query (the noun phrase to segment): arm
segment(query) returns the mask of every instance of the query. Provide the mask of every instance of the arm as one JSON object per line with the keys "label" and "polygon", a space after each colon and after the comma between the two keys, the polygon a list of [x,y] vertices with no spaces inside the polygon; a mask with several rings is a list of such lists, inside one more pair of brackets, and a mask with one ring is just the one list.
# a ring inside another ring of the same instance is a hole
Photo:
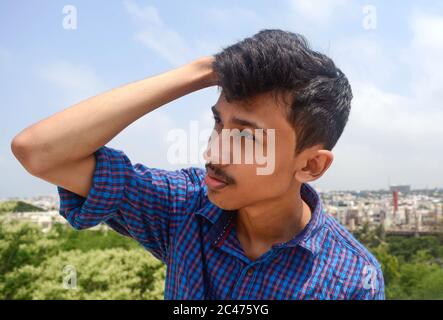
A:
{"label": "arm", "polygon": [[60,214],[77,230],[86,229],[103,222],[119,233],[132,238],[138,242],[156,257],[166,262],[169,255],[171,245],[176,238],[177,233],[183,230],[181,226],[190,213],[200,208],[204,193],[202,183],[205,172],[202,168],[187,168],[174,171],[170,171],[148,167],[140,163],[133,164],[123,151],[103,146],[94,153],[96,164],[92,179],[92,186],[86,198],[78,195],[62,187],[57,187],[60,198]]}
{"label": "arm", "polygon": [[133,83],[89,99],[65,110],[26,129],[14,138],[11,146],[14,154],[27,170],[32,174],[56,185],[60,196],[60,213],[75,229],[85,229],[103,222],[118,232],[135,239],[158,258],[164,261],[168,255],[170,241],[181,220],[187,211],[200,204],[201,182],[204,173],[202,169],[194,168],[172,171],[150,168],[138,163],[133,165],[124,152],[104,146],[111,139],[125,127],[143,115],[184,94],[216,84],[217,80],[212,71],[212,57],[204,57],[179,68],[160,75]]}
{"label": "arm", "polygon": [[14,154],[28,172],[55,184],[65,186],[81,195],[86,196],[90,187],[90,183],[95,163],[93,153],[107,143],[126,127],[144,115],[169,102],[189,93],[215,84],[216,80],[212,68],[213,57],[204,57],[172,70],[146,79],[131,83],[83,101],[36,123],[20,132],[12,141],[11,148]]}

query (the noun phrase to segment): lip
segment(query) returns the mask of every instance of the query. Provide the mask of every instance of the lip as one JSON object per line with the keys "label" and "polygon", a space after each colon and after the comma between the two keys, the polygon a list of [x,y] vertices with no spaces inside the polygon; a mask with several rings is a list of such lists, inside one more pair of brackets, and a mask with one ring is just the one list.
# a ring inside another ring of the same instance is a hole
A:
{"label": "lip", "polygon": [[204,180],[206,184],[209,188],[218,190],[223,188],[228,185],[227,183],[215,177],[208,173],[207,173],[204,179]]}

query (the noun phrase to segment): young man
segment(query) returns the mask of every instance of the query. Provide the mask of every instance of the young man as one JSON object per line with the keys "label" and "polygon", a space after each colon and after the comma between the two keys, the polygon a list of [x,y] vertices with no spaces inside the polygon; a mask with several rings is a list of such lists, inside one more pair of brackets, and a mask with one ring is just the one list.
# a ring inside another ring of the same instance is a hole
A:
{"label": "young man", "polygon": [[[307,183],[320,178],[333,162],[332,149],[341,135],[348,119],[352,93],[346,77],[327,56],[310,50],[303,36],[280,30],[262,30],[257,34],[225,49],[213,57],[203,57],[171,71],[120,87],[82,102],[33,125],[16,136],[12,143],[12,151],[29,172],[56,185],[61,199],[60,212],[75,229],[89,228],[103,222],[118,232],[134,239],[167,265],[165,299],[384,299],[384,283],[380,264],[349,232],[325,212],[319,194]],[[215,84],[223,89],[213,109],[215,123],[214,132],[250,129],[250,134],[237,146],[244,157],[247,138],[274,155],[272,173],[256,174],[264,163],[232,163],[233,150],[214,147],[220,136],[210,139],[205,155],[206,170],[194,167],[173,171],[157,169],[138,163],[133,165],[124,152],[104,146],[117,134],[140,117],[181,96]],[[254,134],[256,128],[263,131],[262,135]],[[267,139],[272,130],[275,134],[272,140]]]}

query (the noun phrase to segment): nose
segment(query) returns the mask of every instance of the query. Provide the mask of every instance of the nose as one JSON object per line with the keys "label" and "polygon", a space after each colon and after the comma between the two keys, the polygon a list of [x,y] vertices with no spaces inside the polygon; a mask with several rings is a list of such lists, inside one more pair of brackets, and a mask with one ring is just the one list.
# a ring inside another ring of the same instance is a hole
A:
{"label": "nose", "polygon": [[207,147],[203,154],[204,160],[208,163],[226,165],[230,163],[231,155],[231,150],[227,147],[223,148],[222,145],[220,135],[214,130],[209,138],[208,142]]}

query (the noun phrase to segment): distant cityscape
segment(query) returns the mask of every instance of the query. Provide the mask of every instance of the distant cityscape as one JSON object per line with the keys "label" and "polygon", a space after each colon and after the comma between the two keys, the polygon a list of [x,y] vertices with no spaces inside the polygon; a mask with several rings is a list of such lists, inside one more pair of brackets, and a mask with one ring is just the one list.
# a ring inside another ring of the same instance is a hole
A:
{"label": "distant cityscape", "polygon": [[[366,224],[372,228],[383,226],[385,234],[411,236],[443,234],[443,189],[413,189],[408,185],[391,185],[388,189],[373,191],[318,191],[322,199],[326,213],[334,217],[350,231],[354,232]],[[41,210],[42,211],[28,210],[9,212],[4,212],[6,221],[23,220],[37,222],[45,232],[50,229],[54,223],[68,223],[59,213],[59,197],[56,195],[38,196],[30,198],[11,198],[0,200],[0,204],[17,201],[23,202]],[[105,224],[100,224],[92,229],[109,229]]]}
{"label": "distant cityscape", "polygon": [[382,226],[386,234],[411,236],[428,235],[438,234],[443,232],[443,189],[420,189],[412,190],[409,185],[393,185],[387,190],[350,192],[324,192],[320,193],[325,206],[325,210],[343,224],[351,233],[366,223],[371,227]]}

